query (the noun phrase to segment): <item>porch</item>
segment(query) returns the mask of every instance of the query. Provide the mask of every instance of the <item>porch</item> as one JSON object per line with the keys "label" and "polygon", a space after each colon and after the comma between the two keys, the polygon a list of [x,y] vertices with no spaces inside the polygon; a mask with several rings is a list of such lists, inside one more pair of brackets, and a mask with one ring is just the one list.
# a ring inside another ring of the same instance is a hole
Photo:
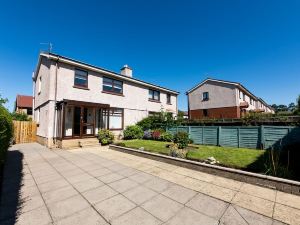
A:
{"label": "porch", "polygon": [[114,108],[107,104],[87,102],[70,100],[64,100],[57,103],[57,113],[56,136],[58,140],[63,141],[63,140],[76,139],[90,138],[97,137],[99,129],[107,129],[115,131],[118,130],[120,131],[123,130],[124,118],[124,110],[121,108]]}

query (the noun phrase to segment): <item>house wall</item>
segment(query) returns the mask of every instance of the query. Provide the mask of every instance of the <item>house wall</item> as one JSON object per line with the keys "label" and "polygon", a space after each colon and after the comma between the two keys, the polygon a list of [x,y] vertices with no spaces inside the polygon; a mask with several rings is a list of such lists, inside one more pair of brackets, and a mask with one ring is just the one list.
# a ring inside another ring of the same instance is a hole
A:
{"label": "house wall", "polygon": [[[192,110],[204,109],[215,108],[232,107],[237,106],[236,92],[236,88],[232,85],[228,84],[217,83],[219,82],[208,81],[193,91],[188,94],[189,102],[189,109]],[[209,94],[209,99],[208,101],[204,101],[202,100],[203,92],[208,92]]]}
{"label": "house wall", "polygon": [[[148,100],[148,94],[149,88],[144,86],[129,82],[130,81],[123,81],[123,96],[108,94],[102,92],[102,85],[103,75],[93,71],[88,71],[88,90],[73,87],[74,83],[75,67],[59,62],[57,72],[57,101],[61,101],[65,99],[79,101],[107,104],[111,107],[122,108],[124,109],[124,127],[134,124],[147,116],[149,112],[155,111],[158,112],[162,110],[172,112],[175,116],[177,113],[177,95],[171,95],[171,105],[166,103],[167,99],[167,92],[160,91],[160,102],[152,102]],[[54,102],[55,92],[55,86],[56,66],[54,62],[43,57],[37,76],[36,82],[34,82],[35,106],[35,116],[36,118],[38,108],[40,111],[40,117],[39,126],[37,130],[37,136],[46,137],[50,140],[53,136],[54,130],[56,125],[53,122],[55,117],[55,106]],[[38,81],[40,76],[42,76],[42,85],[41,92],[38,94]],[[118,135],[121,131],[113,131]]]}
{"label": "house wall", "polygon": [[[213,108],[207,109],[208,117],[209,118],[240,118],[240,108],[236,106],[231,107]],[[203,109],[198,109],[196,110],[192,110],[190,111],[190,115],[191,119],[195,120],[205,118],[203,111]]]}

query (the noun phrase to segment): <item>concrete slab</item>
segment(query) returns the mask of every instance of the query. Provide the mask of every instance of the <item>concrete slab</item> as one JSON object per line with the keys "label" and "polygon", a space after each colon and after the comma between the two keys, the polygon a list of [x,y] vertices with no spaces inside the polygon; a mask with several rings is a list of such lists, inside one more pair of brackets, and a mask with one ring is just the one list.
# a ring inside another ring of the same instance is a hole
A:
{"label": "concrete slab", "polygon": [[159,194],[145,187],[141,186],[138,186],[130,190],[123,193],[123,195],[129,199],[130,200],[139,205],[155,196],[156,195],[158,195]]}
{"label": "concrete slab", "polygon": [[184,207],[184,205],[177,202],[166,197],[162,195],[158,195],[142,204],[141,207],[145,209],[145,210],[153,215],[160,220],[165,222],[169,220],[171,218],[179,211]]}
{"label": "concrete slab", "polygon": [[211,197],[203,194],[199,193],[188,202],[185,205],[197,211],[206,215],[214,218],[217,220],[221,217],[229,205],[229,204],[225,202]]}
{"label": "concrete slab", "polygon": [[167,189],[163,192],[161,193],[164,195],[182,204],[184,204],[186,203],[191,199],[198,193],[194,191],[183,187],[178,185],[173,185]]}
{"label": "concrete slab", "polygon": [[96,204],[95,207],[98,212],[107,220],[111,222],[114,219],[127,212],[136,207],[136,204],[133,203],[123,196],[119,194]]}
{"label": "concrete slab", "polygon": [[98,202],[102,201],[111,197],[117,194],[117,192],[110,187],[106,185],[103,185],[103,186],[92,189],[82,193],[82,195],[91,203],[89,204],[94,204]]}
{"label": "concrete slab", "polygon": [[112,225],[153,225],[157,225],[162,224],[162,222],[148,213],[144,210],[139,207],[137,207],[121,216],[116,219],[112,220]]}
{"label": "concrete slab", "polygon": [[167,225],[184,225],[182,224],[191,225],[197,225],[201,224],[210,225],[218,225],[218,221],[207,216],[203,214],[201,214],[193,210],[186,207],[183,208],[183,209],[178,212],[176,216],[175,216],[166,223],[164,224]]}

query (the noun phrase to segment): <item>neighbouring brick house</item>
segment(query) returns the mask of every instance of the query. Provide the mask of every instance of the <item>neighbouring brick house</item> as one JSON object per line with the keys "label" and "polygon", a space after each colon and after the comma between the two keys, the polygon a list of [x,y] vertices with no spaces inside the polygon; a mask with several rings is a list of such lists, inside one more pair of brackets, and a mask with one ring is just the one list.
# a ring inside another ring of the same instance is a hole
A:
{"label": "neighbouring brick house", "polygon": [[14,111],[20,113],[24,113],[28,115],[30,117],[32,117],[33,101],[33,97],[31,96],[21,95],[17,95],[15,103]]}
{"label": "neighbouring brick house", "polygon": [[188,110],[190,119],[215,118],[241,118],[243,114],[249,112],[253,112],[274,113],[274,110],[264,101],[258,97],[253,94],[241,84],[236,82],[226,81],[208,78],[188,91],[186,92],[188,99]]}
{"label": "neighbouring brick house", "polygon": [[97,141],[96,137],[98,133],[99,129],[109,129],[117,136],[122,135],[122,131],[129,125],[132,125],[151,114],[163,111],[173,114],[174,118],[177,114],[177,97],[179,92],[153,84],[139,80],[133,77],[131,68],[125,65],[119,73],[114,72],[76,60],[55,54],[51,53],[40,53],[37,66],[33,76],[34,102],[34,120],[38,123],[37,134],[37,141],[49,147],[80,146],[89,139],[93,143]]}

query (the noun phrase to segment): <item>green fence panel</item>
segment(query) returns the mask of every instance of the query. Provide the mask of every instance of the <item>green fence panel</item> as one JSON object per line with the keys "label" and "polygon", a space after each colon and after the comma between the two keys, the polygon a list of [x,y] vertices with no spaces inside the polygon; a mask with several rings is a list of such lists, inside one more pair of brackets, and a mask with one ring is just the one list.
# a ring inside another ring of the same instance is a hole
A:
{"label": "green fence panel", "polygon": [[208,145],[217,145],[218,143],[218,127],[203,127],[203,144]]}
{"label": "green fence panel", "polygon": [[184,131],[188,133],[193,140],[195,144],[216,145],[226,146],[231,147],[256,148],[261,148],[262,145],[264,149],[272,148],[276,149],[281,147],[287,144],[290,144],[300,140],[300,127],[276,126],[245,127],[241,126],[227,126],[217,127],[213,126],[209,127],[205,126],[180,126],[176,127],[168,128],[168,131],[174,134],[178,131]]}
{"label": "green fence panel", "polygon": [[190,127],[190,137],[194,142],[196,144],[203,144],[203,127]]}
{"label": "green fence panel", "polygon": [[223,146],[233,147],[237,147],[239,146],[238,139],[238,128],[236,127],[230,128],[232,127],[222,127],[221,130],[221,134],[219,138],[220,138],[220,145]]}
{"label": "green fence panel", "polygon": [[239,147],[244,148],[259,148],[260,146],[260,128],[258,127],[241,127],[239,128],[240,140]]}

